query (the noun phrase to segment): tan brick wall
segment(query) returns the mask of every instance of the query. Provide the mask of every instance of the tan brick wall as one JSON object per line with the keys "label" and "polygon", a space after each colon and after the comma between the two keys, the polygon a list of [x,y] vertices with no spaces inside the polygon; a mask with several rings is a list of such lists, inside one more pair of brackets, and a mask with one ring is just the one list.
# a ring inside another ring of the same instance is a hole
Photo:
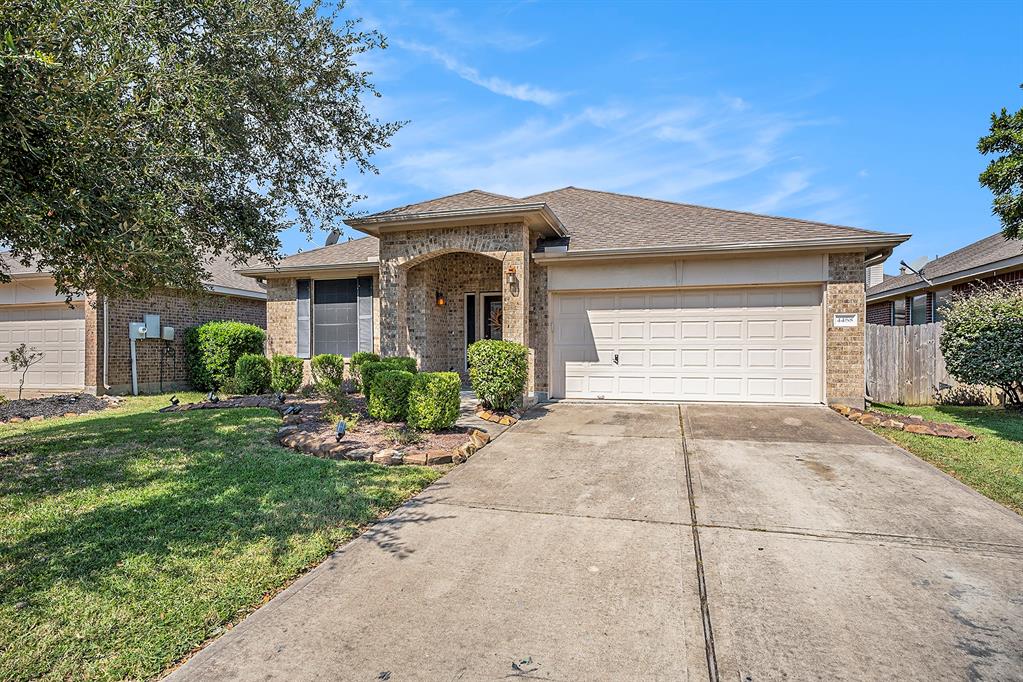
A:
{"label": "tan brick wall", "polygon": [[529,345],[533,352],[533,363],[534,391],[548,393],[548,319],[549,315],[548,306],[547,267],[536,263],[531,263],[530,270]]}
{"label": "tan brick wall", "polygon": [[[839,402],[862,407],[864,400],[864,354],[865,350],[864,329],[866,312],[865,297],[865,267],[862,253],[836,253],[828,255],[829,276],[826,295],[826,396],[829,403]],[[858,313],[858,323],[856,327],[833,327],[833,318],[836,313]]]}
{"label": "tan brick wall", "polygon": [[296,278],[272,278],[266,280],[267,294],[266,310],[267,326],[267,339],[266,350],[268,357],[277,354],[293,355],[297,354],[297,336],[296,299],[297,293]]}
{"label": "tan brick wall", "polygon": [[[142,322],[145,314],[159,314],[161,327],[175,327],[175,340],[169,343],[154,339],[136,340],[136,364],[140,392],[157,392],[160,386],[161,356],[163,363],[163,382],[165,390],[182,386],[187,379],[183,340],[186,329],[213,320],[235,320],[266,328],[266,303],[262,300],[212,294],[190,297],[163,289],[143,300],[112,299],[107,302],[107,322],[109,333],[107,378],[111,393],[131,392],[131,365],[128,326],[130,322]],[[91,304],[86,311],[86,386],[90,392],[103,392],[103,302],[90,299]]]}

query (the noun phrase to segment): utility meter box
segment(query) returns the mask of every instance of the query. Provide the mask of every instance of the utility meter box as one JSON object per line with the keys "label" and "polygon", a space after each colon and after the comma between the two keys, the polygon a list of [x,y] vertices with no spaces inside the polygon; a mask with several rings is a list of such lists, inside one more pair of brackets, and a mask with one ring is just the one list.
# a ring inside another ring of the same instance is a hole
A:
{"label": "utility meter box", "polygon": [[162,339],[166,341],[173,341],[175,336],[175,329],[169,326],[165,326],[162,330]]}
{"label": "utility meter box", "polygon": [[143,339],[146,335],[146,327],[144,322],[131,322],[128,324],[129,328],[129,335],[130,339]]}
{"label": "utility meter box", "polygon": [[145,338],[152,339],[160,339],[160,316],[156,314],[146,314],[144,317],[146,331],[145,334]]}

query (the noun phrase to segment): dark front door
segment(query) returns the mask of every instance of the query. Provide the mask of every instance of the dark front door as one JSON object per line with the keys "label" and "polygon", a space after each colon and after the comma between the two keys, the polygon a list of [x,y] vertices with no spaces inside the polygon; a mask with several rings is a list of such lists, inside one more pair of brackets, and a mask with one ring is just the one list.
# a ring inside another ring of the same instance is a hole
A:
{"label": "dark front door", "polygon": [[483,338],[501,340],[502,336],[503,319],[502,314],[502,297],[499,295],[488,295],[483,297]]}

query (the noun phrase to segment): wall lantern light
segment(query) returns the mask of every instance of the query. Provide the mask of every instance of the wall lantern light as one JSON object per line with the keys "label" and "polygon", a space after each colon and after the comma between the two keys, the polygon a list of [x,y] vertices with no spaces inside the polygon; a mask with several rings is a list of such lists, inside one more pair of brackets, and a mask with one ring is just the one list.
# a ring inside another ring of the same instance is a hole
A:
{"label": "wall lantern light", "polygon": [[506,272],[507,276],[507,283],[512,286],[516,285],[517,277],[517,272],[515,266],[511,264],[508,268]]}
{"label": "wall lantern light", "polygon": [[442,292],[438,291],[436,293],[436,302],[437,306],[443,306],[447,303]]}

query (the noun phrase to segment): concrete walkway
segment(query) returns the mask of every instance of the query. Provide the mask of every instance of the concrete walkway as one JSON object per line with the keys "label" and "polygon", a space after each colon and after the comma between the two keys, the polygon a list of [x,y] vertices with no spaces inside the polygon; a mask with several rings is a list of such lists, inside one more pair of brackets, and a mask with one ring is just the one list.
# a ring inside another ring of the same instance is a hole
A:
{"label": "concrete walkway", "polygon": [[520,677],[557,680],[708,679],[1023,679],[1023,520],[863,429],[822,408],[558,404],[532,413],[469,461],[353,542],[190,660],[171,679],[404,680],[469,680]]}

